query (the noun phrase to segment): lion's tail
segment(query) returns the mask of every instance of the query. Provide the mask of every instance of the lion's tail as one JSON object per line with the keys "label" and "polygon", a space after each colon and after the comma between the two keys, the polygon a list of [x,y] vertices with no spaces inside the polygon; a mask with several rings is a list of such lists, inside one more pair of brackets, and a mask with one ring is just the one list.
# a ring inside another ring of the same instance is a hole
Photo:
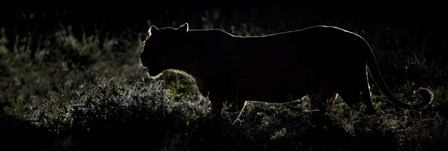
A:
{"label": "lion's tail", "polygon": [[383,78],[381,73],[378,67],[376,59],[370,46],[367,44],[368,48],[369,46],[370,53],[367,57],[367,62],[370,79],[372,79],[380,89],[386,97],[396,104],[404,108],[409,109],[421,109],[429,104],[430,104],[433,99],[434,93],[429,89],[420,87],[418,90],[419,94],[423,99],[423,100],[417,103],[413,104],[411,104],[405,103],[399,100],[392,92],[388,86]]}

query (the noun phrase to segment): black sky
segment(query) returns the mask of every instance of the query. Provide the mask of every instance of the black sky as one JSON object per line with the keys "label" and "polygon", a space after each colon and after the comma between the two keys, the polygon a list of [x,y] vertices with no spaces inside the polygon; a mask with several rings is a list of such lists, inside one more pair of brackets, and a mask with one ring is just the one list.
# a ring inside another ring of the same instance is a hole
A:
{"label": "black sky", "polygon": [[1,10],[2,18],[2,23],[6,24],[19,21],[23,18],[23,12],[27,12],[46,13],[45,17],[39,16],[35,16],[36,20],[43,20],[48,19],[54,21],[61,21],[65,22],[125,20],[132,21],[147,20],[162,17],[168,14],[183,13],[177,15],[185,15],[199,13],[212,8],[216,8],[224,10],[248,10],[259,11],[266,11],[273,10],[278,11],[303,12],[307,9],[309,13],[321,14],[326,13],[335,15],[339,17],[362,17],[380,22],[386,21],[398,23],[414,23],[439,24],[445,22],[448,16],[448,11],[441,2],[421,1],[381,1],[377,0],[359,1],[335,0],[331,1],[321,0],[247,0],[243,1],[237,0],[194,0],[186,1],[164,0],[153,1],[149,0],[145,1],[140,0],[114,1],[105,1],[67,0],[55,1],[17,0],[3,4]]}
{"label": "black sky", "polygon": [[144,31],[148,28],[147,21],[160,26],[167,26],[175,23],[192,22],[193,27],[201,24],[200,16],[204,16],[204,12],[214,9],[219,10],[221,23],[227,26],[250,22],[270,28],[276,28],[281,27],[286,29],[293,28],[298,24],[305,25],[333,23],[335,19],[341,24],[354,24],[360,28],[367,28],[378,25],[385,26],[397,26],[414,30],[438,37],[445,41],[444,35],[448,34],[447,26],[448,16],[448,11],[442,1],[438,2],[424,1],[407,1],[397,0],[393,1],[371,0],[364,1],[342,0],[228,0],[198,0],[182,1],[172,0],[144,1],[140,0],[112,1],[63,0],[59,1],[14,0],[0,6],[0,27],[27,29],[28,26],[39,26],[44,29],[56,27],[60,24],[77,25],[106,24],[112,32],[132,28],[138,31]]}

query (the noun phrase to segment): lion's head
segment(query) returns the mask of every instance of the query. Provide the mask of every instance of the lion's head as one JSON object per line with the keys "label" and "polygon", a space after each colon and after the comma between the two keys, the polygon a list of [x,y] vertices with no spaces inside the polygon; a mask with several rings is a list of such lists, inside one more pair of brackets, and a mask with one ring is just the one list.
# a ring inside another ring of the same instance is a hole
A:
{"label": "lion's head", "polygon": [[185,41],[186,34],[189,28],[187,23],[186,23],[177,28],[168,27],[162,28],[158,28],[154,25],[149,28],[147,37],[143,43],[144,44],[144,48],[140,54],[140,58],[141,64],[145,67],[149,68],[150,75],[155,75],[161,73],[165,69],[171,68],[175,65],[168,60],[182,59],[182,46]]}

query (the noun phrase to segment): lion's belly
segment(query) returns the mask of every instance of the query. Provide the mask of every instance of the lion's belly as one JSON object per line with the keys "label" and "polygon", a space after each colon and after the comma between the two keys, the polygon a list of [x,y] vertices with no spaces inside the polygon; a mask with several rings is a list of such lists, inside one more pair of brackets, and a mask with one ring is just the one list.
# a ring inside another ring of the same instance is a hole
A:
{"label": "lion's belly", "polygon": [[257,67],[247,67],[249,68],[239,74],[240,78],[237,78],[238,85],[235,87],[238,91],[238,99],[247,100],[252,100],[272,102],[286,102],[295,100],[316,90],[321,80],[318,75],[319,73],[311,66],[300,64],[293,65],[279,64],[274,63],[270,64],[261,64]]}
{"label": "lion's belly", "polygon": [[238,91],[238,100],[252,100],[272,102],[287,102],[299,99],[305,95],[317,92],[321,88],[330,89],[334,88],[336,84],[334,81],[339,81],[332,76],[339,73],[340,75],[341,69],[340,61],[334,60],[338,56],[315,57],[310,55],[296,54],[291,50],[284,53],[280,56],[277,56],[280,54],[259,54],[246,59],[250,61],[244,63],[243,69],[239,69],[236,78],[238,85],[234,86]]}

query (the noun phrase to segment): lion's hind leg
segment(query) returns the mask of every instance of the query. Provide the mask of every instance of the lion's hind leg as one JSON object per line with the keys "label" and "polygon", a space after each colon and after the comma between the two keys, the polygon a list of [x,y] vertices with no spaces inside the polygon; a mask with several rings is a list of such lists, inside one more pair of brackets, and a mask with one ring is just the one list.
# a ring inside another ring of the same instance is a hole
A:
{"label": "lion's hind leg", "polygon": [[[342,90],[339,90],[338,93],[341,97],[344,102],[353,109],[357,110],[358,111],[363,111],[367,114],[374,115],[372,114],[377,114],[377,110],[373,107],[373,102],[370,96],[370,91],[368,86],[364,86],[366,87],[361,89],[354,87],[347,88]],[[365,105],[365,108],[362,107],[362,105]],[[363,100],[363,102],[360,101]]]}

